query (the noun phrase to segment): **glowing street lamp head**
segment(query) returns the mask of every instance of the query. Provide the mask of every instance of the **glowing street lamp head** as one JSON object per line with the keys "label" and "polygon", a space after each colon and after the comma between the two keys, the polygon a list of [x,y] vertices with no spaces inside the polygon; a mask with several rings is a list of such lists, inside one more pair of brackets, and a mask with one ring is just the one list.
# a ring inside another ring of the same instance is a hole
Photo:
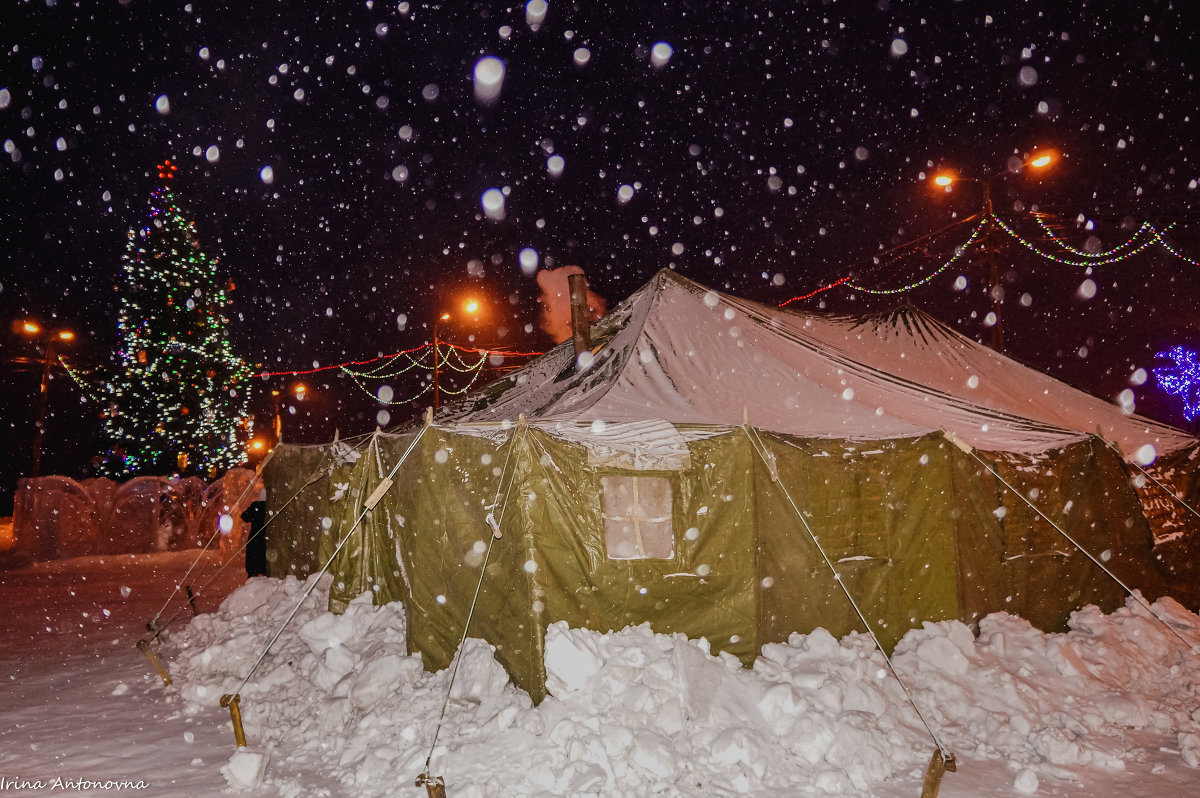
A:
{"label": "glowing street lamp head", "polygon": [[[14,322],[13,327],[19,333],[25,335],[34,336],[41,335],[44,331],[43,327],[36,322],[31,320],[23,320]],[[53,332],[53,338],[66,342],[72,341],[75,337],[75,333],[72,330],[62,329]]]}
{"label": "glowing street lamp head", "polygon": [[464,303],[463,308],[466,313],[470,314],[474,314],[478,312],[480,308],[479,302],[473,299],[469,299]]}
{"label": "glowing street lamp head", "polygon": [[296,383],[291,389],[298,400],[304,400],[307,390],[307,386],[302,383]]}
{"label": "glowing street lamp head", "polygon": [[955,181],[955,177],[949,173],[942,173],[935,176],[933,180],[936,185],[942,187],[946,187],[950,185]]}
{"label": "glowing street lamp head", "polygon": [[250,450],[254,452],[260,452],[267,448],[266,442],[260,438],[255,438],[250,441],[249,446]]}
{"label": "glowing street lamp head", "polygon": [[1057,154],[1052,151],[1044,151],[1037,154],[1028,161],[1028,166],[1037,169],[1043,169],[1053,164],[1057,159]]}

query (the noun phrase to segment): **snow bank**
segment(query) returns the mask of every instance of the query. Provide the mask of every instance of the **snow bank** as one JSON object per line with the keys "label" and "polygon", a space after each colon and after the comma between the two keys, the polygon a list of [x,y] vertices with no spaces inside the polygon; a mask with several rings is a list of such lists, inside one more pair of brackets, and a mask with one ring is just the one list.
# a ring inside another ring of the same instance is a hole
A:
{"label": "snow bank", "polygon": [[[935,744],[899,684],[865,634],[837,640],[822,629],[765,647],[753,670],[727,655],[712,656],[703,642],[654,634],[644,626],[606,635],[556,624],[548,630],[545,654],[551,695],[538,707],[511,685],[485,642],[468,640],[431,765],[455,797],[488,796],[758,795],[873,796],[893,782],[918,783]],[[972,760],[1004,760],[1012,770],[1011,793],[1033,794],[1042,780],[1076,778],[1082,769],[1120,770],[1130,758],[1142,760],[1146,735],[1163,740],[1181,765],[1200,767],[1200,618],[1166,598],[1154,607],[1196,651],[1134,601],[1110,616],[1090,608],[1074,614],[1068,634],[1043,634],[1018,617],[996,614],[981,621],[978,637],[959,622],[928,623],[901,640],[893,660],[929,723],[965,768]],[[406,655],[404,612],[398,604],[375,608],[364,594],[340,617],[325,612],[328,577],[314,591],[241,694],[244,724],[256,759],[239,754],[223,769],[234,788],[269,785],[283,795],[302,795],[332,778],[355,796],[381,796],[410,791],[426,760],[446,694],[449,672],[425,673],[419,657]],[[217,613],[197,618],[175,638],[172,670],[189,712],[212,706],[237,686],[307,587],[290,577],[283,581],[254,579],[230,596]]]}

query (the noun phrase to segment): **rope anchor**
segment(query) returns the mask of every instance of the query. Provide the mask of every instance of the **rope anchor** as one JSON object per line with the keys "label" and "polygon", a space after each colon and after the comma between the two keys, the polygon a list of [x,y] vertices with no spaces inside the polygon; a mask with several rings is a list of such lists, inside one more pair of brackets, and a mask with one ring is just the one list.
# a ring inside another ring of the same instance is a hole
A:
{"label": "rope anchor", "polygon": [[234,732],[236,747],[246,747],[246,740],[240,712],[240,694],[224,694],[220,700],[220,705],[229,709]]}
{"label": "rope anchor", "polygon": [[168,686],[173,683],[167,669],[151,646],[150,641],[142,638],[137,644],[137,647],[146,657],[162,679],[164,686]]}
{"label": "rope anchor", "polygon": [[414,785],[418,787],[422,786],[426,786],[428,798],[446,798],[446,793],[444,780],[442,776],[432,777],[426,772],[417,777]]}

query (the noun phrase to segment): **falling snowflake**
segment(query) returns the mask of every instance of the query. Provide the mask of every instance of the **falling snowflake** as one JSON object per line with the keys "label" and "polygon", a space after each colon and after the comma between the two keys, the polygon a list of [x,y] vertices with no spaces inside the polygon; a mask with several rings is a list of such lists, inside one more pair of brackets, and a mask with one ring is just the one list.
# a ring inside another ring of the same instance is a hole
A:
{"label": "falling snowflake", "polygon": [[1179,346],[1165,352],[1157,353],[1156,358],[1174,360],[1174,366],[1161,366],[1153,369],[1161,389],[1169,395],[1181,397],[1184,403],[1184,416],[1189,421],[1193,421],[1200,413],[1200,355],[1195,351]]}

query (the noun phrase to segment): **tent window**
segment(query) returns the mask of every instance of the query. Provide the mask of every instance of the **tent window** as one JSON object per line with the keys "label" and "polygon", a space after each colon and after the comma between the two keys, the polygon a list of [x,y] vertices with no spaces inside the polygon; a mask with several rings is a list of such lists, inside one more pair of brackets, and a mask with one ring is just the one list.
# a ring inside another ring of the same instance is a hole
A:
{"label": "tent window", "polygon": [[611,559],[672,559],[674,555],[674,540],[672,526],[672,494],[669,478],[654,476],[603,476],[601,480],[603,513],[607,554]]}

